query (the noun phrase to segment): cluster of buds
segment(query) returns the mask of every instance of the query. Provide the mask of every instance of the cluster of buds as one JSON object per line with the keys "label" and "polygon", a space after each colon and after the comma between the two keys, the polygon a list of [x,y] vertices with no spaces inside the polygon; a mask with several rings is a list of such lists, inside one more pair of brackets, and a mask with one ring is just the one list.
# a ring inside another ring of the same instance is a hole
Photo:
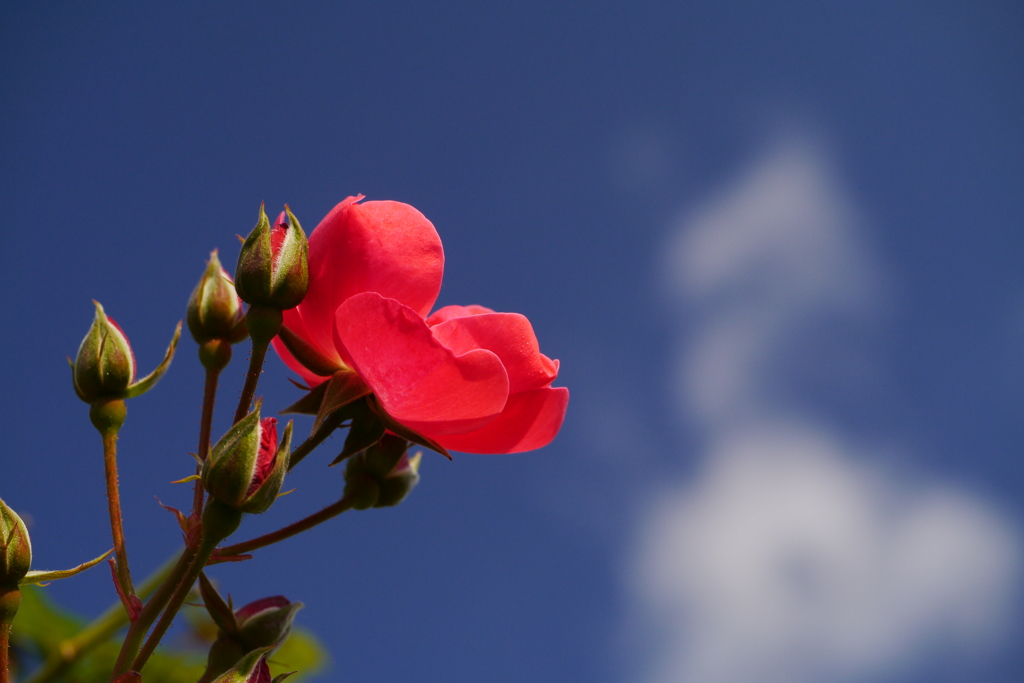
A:
{"label": "cluster of buds", "polygon": [[[285,313],[303,303],[310,283],[309,244],[301,225],[287,205],[272,225],[261,204],[257,225],[243,241],[234,278],[225,270],[215,249],[187,304],[186,321],[207,372],[197,474],[183,479],[196,482],[191,516],[176,511],[185,533],[189,562],[176,567],[175,584],[166,583],[153,594],[163,601],[156,610],[132,610],[142,604],[132,585],[121,519],[116,459],[118,432],[126,417],[125,401],[151,389],[169,368],[180,336],[180,322],[161,363],[148,375],[138,380],[135,355],[125,333],[97,302],[94,320],[71,363],[74,392],[91,407],[90,417],[103,436],[108,501],[117,562],[111,561],[115,584],[130,617],[129,631],[111,677],[117,683],[139,683],[145,664],[197,578],[205,605],[218,628],[200,683],[281,683],[290,673],[271,678],[267,658],[283,643],[302,604],[277,595],[261,599],[236,609],[218,593],[203,572],[203,567],[282,539],[345,510],[398,505],[418,483],[421,454],[409,455],[410,441],[446,452],[442,446],[419,436],[383,411],[367,380],[350,367],[320,358],[320,350],[282,326]],[[279,495],[291,462],[292,421],[287,423],[279,440],[277,419],[261,416],[261,402],[253,400],[265,353],[278,333],[297,358],[327,380],[311,392],[317,399],[315,413],[314,434],[294,453],[296,463],[340,425],[350,428],[343,451],[334,464],[346,459],[344,498],[321,511],[274,533],[232,546],[237,552],[217,556],[217,545],[237,529],[243,515],[267,512]],[[380,233],[397,247],[405,239],[420,257],[422,276],[399,267],[381,270],[383,281],[391,282],[391,270],[413,281],[406,289],[425,292],[416,313],[424,317],[431,304],[429,290],[438,285],[444,253],[430,223],[411,207],[391,202],[367,208],[367,217],[386,222]],[[20,600],[19,585],[67,577],[97,564],[111,552],[68,571],[48,572],[31,571],[31,543],[23,520],[0,500],[0,627],[9,630]],[[248,337],[252,342],[250,364],[232,427],[211,447],[210,433],[218,373],[231,362],[232,346]],[[370,251],[357,264],[375,264],[378,260]],[[412,222],[411,232],[392,226]],[[353,198],[338,206],[343,209],[359,201]],[[352,278],[363,281],[356,267]]]}
{"label": "cluster of buds", "polygon": [[350,502],[353,509],[366,509],[372,507],[384,507],[396,505],[402,501],[419,481],[418,470],[421,458],[420,451],[410,458],[408,454],[409,442],[388,432],[376,443],[348,459],[345,472],[346,487],[343,494]]}

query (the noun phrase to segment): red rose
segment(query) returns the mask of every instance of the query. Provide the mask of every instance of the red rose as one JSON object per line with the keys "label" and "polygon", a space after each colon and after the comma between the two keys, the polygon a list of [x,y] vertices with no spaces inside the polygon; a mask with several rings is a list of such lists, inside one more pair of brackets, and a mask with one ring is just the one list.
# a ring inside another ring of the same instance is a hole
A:
{"label": "red rose", "polygon": [[284,311],[284,329],[273,345],[286,364],[314,387],[338,371],[352,373],[375,398],[376,405],[395,421],[450,450],[481,453],[513,453],[539,448],[551,442],[561,426],[568,400],[568,389],[550,387],[557,376],[558,363],[541,354],[531,325],[523,315],[495,312],[481,306],[447,306],[427,317],[440,290],[444,260],[442,245],[433,225],[414,207],[393,201],[360,202],[361,196],[345,199],[327,215],[309,238],[309,285],[305,298],[296,308]]}

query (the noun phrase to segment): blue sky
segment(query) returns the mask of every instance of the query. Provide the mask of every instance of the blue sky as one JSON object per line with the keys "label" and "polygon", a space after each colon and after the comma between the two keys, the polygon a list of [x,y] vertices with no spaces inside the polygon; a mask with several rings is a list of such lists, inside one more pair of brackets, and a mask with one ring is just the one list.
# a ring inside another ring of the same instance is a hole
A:
{"label": "blue sky", "polygon": [[[307,230],[350,193],[409,202],[435,222],[448,259],[439,305],[476,303],[528,315],[572,395],[565,427],[553,446],[525,455],[426,457],[420,487],[398,508],[355,513],[216,576],[240,602],[279,592],[308,604],[298,619],[322,636],[336,662],[322,680],[686,682],[809,681],[1003,681],[1024,677],[1021,577],[1024,565],[1024,302],[1022,12],[1014,3],[729,3],[471,3],[91,5],[7,2],[0,11],[0,190],[7,216],[1,366],[7,434],[0,497],[31,516],[37,565],[67,567],[109,546],[98,440],[71,388],[64,356],[74,353],[99,299],[126,330],[142,367],[155,366],[212,247],[230,264],[259,207],[289,203]],[[159,563],[179,542],[173,520],[152,498],[184,506],[187,492],[166,482],[188,474],[198,431],[201,370],[189,341],[156,391],[130,403],[120,459],[128,544],[136,574]],[[246,529],[268,531],[337,499],[342,473],[324,468],[332,453],[310,457],[289,481],[299,489]],[[48,589],[68,606],[95,614],[114,598],[106,573],[97,571]],[[274,358],[260,387],[269,406],[284,407],[297,395]],[[227,372],[217,424],[223,429],[240,386],[238,361]]]}

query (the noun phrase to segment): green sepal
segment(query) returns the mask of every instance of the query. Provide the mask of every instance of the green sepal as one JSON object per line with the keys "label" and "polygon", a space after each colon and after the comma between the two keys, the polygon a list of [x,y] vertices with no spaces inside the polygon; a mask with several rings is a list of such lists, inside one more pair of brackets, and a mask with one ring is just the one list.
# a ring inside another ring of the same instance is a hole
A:
{"label": "green sepal", "polygon": [[179,321],[175,329],[174,334],[165,354],[164,358],[154,371],[145,377],[129,386],[125,392],[123,398],[134,398],[146,392],[152,388],[166,372],[169,367],[172,360],[180,337],[183,322]]}
{"label": "green sepal", "polygon": [[244,241],[242,245],[235,273],[235,287],[238,294],[244,301],[250,304],[264,302],[270,299],[270,275],[273,265],[273,259],[270,230],[270,221],[261,202],[257,224]]}
{"label": "green sepal", "polygon": [[274,648],[271,646],[256,649],[243,656],[232,668],[214,680],[213,683],[253,683],[257,680],[258,668],[262,662],[265,666],[264,658]]}
{"label": "green sepal", "polygon": [[435,451],[443,455],[450,460],[452,459],[450,453],[441,445],[429,438],[408,428],[395,420],[384,410],[375,396],[371,394],[367,399],[369,406],[378,416],[384,424],[387,430],[410,441]]}
{"label": "green sepal", "polygon": [[310,389],[294,383],[308,392],[304,396],[294,403],[281,411],[282,414],[296,414],[317,415],[325,393],[327,389],[328,382],[325,381]]}
{"label": "green sepal", "polygon": [[238,633],[239,626],[233,610],[229,604],[225,602],[204,572],[201,572],[199,578],[200,594],[207,611],[215,623],[223,632],[233,635]]}
{"label": "green sepal", "polygon": [[293,672],[288,672],[282,673],[276,676],[272,679],[271,683],[282,683],[288,678],[296,673],[296,671],[291,671]]}
{"label": "green sepal", "polygon": [[29,572],[32,561],[32,553],[31,540],[25,523],[16,512],[0,499],[0,592],[21,583]]}
{"label": "green sepal", "polygon": [[28,571],[24,577],[19,582],[20,585],[37,585],[52,581],[71,577],[81,573],[96,565],[105,559],[113,553],[113,548],[102,555],[94,559],[88,561],[68,570],[40,570]]}
{"label": "green sepal", "polygon": [[271,473],[255,492],[239,506],[239,510],[246,513],[259,514],[269,509],[276,499],[281,488],[289,466],[293,422],[289,420],[277,449],[275,465]]}
{"label": "green sepal", "polygon": [[333,374],[328,382],[312,428],[311,433],[316,433],[324,422],[339,410],[347,407],[359,399],[370,394],[371,390],[355,372],[340,370]]}
{"label": "green sepal", "polygon": [[371,410],[365,401],[360,401],[354,406],[357,413],[353,417],[342,452],[328,465],[333,466],[379,442],[386,432],[385,426],[378,416]]}
{"label": "green sepal", "polygon": [[285,209],[289,225],[283,242],[274,259],[274,268],[272,273],[271,290],[274,301],[283,309],[293,308],[302,302],[308,287],[308,240],[297,219],[286,203]]}
{"label": "green sepal", "polygon": [[238,507],[246,500],[260,446],[260,434],[258,429],[260,418],[260,403],[255,409],[231,427],[214,446],[203,464],[202,477],[204,486],[211,495],[229,506]]}

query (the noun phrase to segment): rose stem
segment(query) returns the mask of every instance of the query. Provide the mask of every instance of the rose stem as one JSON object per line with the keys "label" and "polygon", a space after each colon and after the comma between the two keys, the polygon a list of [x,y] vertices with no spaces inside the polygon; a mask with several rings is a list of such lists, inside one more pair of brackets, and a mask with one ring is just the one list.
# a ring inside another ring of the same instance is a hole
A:
{"label": "rose stem", "polygon": [[[207,458],[210,446],[213,413],[218,385],[220,369],[207,369],[205,379],[204,394],[198,451],[199,459],[203,461]],[[194,487],[193,514],[198,516],[202,510],[204,495],[202,480],[195,480]],[[202,470],[202,465],[197,464],[197,476]]]}
{"label": "rose stem", "polygon": [[19,608],[21,600],[20,590],[17,584],[7,585],[0,587],[0,683],[8,683],[9,677],[9,637],[14,618]]}
{"label": "rose stem", "polygon": [[269,343],[259,344],[254,340],[252,346],[249,366],[239,403],[234,418],[235,424],[247,415],[256,389]]}
{"label": "rose stem", "polygon": [[[115,676],[126,672],[129,664],[137,654],[149,627],[168,603],[184,578],[198,549],[186,547],[174,568],[165,578],[157,593],[149,603],[145,605],[136,623],[130,625],[129,630],[119,655],[115,669]],[[207,368],[205,380],[198,453],[200,459],[205,460],[209,452],[213,412],[220,373],[230,359],[229,353],[226,360],[213,358],[209,363],[203,363]],[[204,493],[201,480],[197,480],[194,487],[193,514],[197,516],[202,513]],[[201,466],[197,464],[197,474],[201,473]],[[201,351],[200,358],[204,359]]]}
{"label": "rose stem", "polygon": [[118,582],[123,593],[128,597],[135,596],[130,573],[122,523],[122,517],[119,493],[117,461],[117,442],[119,430],[123,424],[126,416],[126,407],[123,400],[113,400],[94,404],[90,410],[91,421],[100,433],[103,441],[105,474],[109,514],[116,559]]}
{"label": "rose stem", "polygon": [[218,555],[225,556],[238,555],[250,552],[284,540],[305,531],[350,509],[352,503],[344,497],[335,503],[324,508],[320,511],[276,531],[230,546],[218,549]]}
{"label": "rose stem", "polygon": [[193,585],[218,544],[233,532],[241,521],[242,513],[228,507],[215,499],[211,499],[204,512],[203,525],[203,533],[198,547],[186,572],[175,588],[164,612],[148,637],[132,663],[131,670],[141,673],[148,659],[153,653],[189,594]]}
{"label": "rose stem", "polygon": [[141,646],[146,633],[169,600],[189,569],[196,552],[195,548],[186,547],[142,611],[135,622],[131,623],[122,646],[112,675],[111,680],[128,671],[129,666]]}

